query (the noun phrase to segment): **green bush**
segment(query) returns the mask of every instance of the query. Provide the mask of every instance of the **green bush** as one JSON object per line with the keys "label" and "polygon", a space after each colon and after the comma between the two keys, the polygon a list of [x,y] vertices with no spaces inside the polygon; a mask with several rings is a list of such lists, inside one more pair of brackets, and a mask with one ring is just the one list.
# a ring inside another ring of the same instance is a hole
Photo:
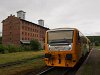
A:
{"label": "green bush", "polygon": [[6,46],[6,47],[9,53],[16,52],[18,52],[18,50],[16,46],[12,45],[10,45]]}
{"label": "green bush", "polygon": [[0,45],[0,53],[4,53],[4,49],[5,50],[3,45]]}
{"label": "green bush", "polygon": [[2,37],[0,37],[0,44],[2,44]]}
{"label": "green bush", "polygon": [[19,52],[25,51],[23,46],[18,46],[17,49],[18,53]]}
{"label": "green bush", "polygon": [[5,45],[0,44],[0,53],[4,53],[2,54],[7,53],[18,52],[27,51],[36,50],[36,51],[41,49],[41,47],[40,43],[36,40],[32,40],[29,45],[20,45],[22,46],[9,45],[3,46]]}
{"label": "green bush", "polygon": [[40,50],[41,48],[41,44],[38,42],[39,41],[34,39],[30,41],[30,45],[32,50]]}
{"label": "green bush", "polygon": [[26,45],[22,46],[9,45],[3,46],[5,45],[0,44],[0,53],[4,53],[2,54],[6,53],[19,52],[26,51],[30,51],[31,50],[29,46],[24,46]]}
{"label": "green bush", "polygon": [[22,50],[26,51],[30,51],[31,49],[30,45],[23,45],[21,46]]}
{"label": "green bush", "polygon": [[1,44],[0,45],[0,53],[4,53],[2,54],[7,53],[9,52],[7,50],[6,47]]}
{"label": "green bush", "polygon": [[100,44],[97,40],[95,43],[95,46],[100,46]]}

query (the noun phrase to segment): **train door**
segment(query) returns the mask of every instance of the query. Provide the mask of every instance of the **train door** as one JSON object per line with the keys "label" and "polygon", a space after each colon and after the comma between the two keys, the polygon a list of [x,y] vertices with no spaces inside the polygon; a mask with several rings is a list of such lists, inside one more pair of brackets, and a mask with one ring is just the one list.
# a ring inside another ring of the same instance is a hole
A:
{"label": "train door", "polygon": [[77,49],[77,54],[79,60],[82,54],[81,45],[82,45],[81,38],[79,31],[77,31],[77,43],[76,41]]}

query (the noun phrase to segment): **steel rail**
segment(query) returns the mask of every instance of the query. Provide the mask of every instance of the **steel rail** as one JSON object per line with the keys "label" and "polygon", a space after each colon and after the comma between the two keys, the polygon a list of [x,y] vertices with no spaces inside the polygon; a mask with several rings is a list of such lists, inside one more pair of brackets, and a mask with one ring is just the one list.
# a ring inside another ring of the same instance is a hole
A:
{"label": "steel rail", "polygon": [[49,67],[45,70],[44,70],[41,72],[35,75],[42,75],[55,68],[56,67]]}

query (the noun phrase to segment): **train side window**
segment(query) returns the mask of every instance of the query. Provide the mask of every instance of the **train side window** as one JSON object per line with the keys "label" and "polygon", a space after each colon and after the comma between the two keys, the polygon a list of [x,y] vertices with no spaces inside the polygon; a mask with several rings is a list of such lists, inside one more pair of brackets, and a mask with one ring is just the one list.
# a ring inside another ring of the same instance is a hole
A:
{"label": "train side window", "polygon": [[80,43],[80,36],[78,31],[78,43]]}

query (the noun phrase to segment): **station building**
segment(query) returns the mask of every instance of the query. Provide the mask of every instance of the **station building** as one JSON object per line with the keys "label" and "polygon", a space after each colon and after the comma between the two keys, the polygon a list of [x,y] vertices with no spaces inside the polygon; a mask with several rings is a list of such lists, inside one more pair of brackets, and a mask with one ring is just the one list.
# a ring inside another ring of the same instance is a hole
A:
{"label": "station building", "polygon": [[50,28],[44,27],[44,20],[40,19],[39,21],[38,19],[38,24],[33,23],[29,21],[25,20],[25,12],[21,10],[22,11],[18,11],[17,13],[17,17],[14,16],[16,15],[11,15],[6,18],[6,19],[2,21],[3,26],[2,33],[2,44],[7,45],[8,45],[12,44],[17,46],[18,45],[25,44],[29,44],[32,39],[34,39],[38,40],[41,44],[43,46],[45,38],[45,32]]}

